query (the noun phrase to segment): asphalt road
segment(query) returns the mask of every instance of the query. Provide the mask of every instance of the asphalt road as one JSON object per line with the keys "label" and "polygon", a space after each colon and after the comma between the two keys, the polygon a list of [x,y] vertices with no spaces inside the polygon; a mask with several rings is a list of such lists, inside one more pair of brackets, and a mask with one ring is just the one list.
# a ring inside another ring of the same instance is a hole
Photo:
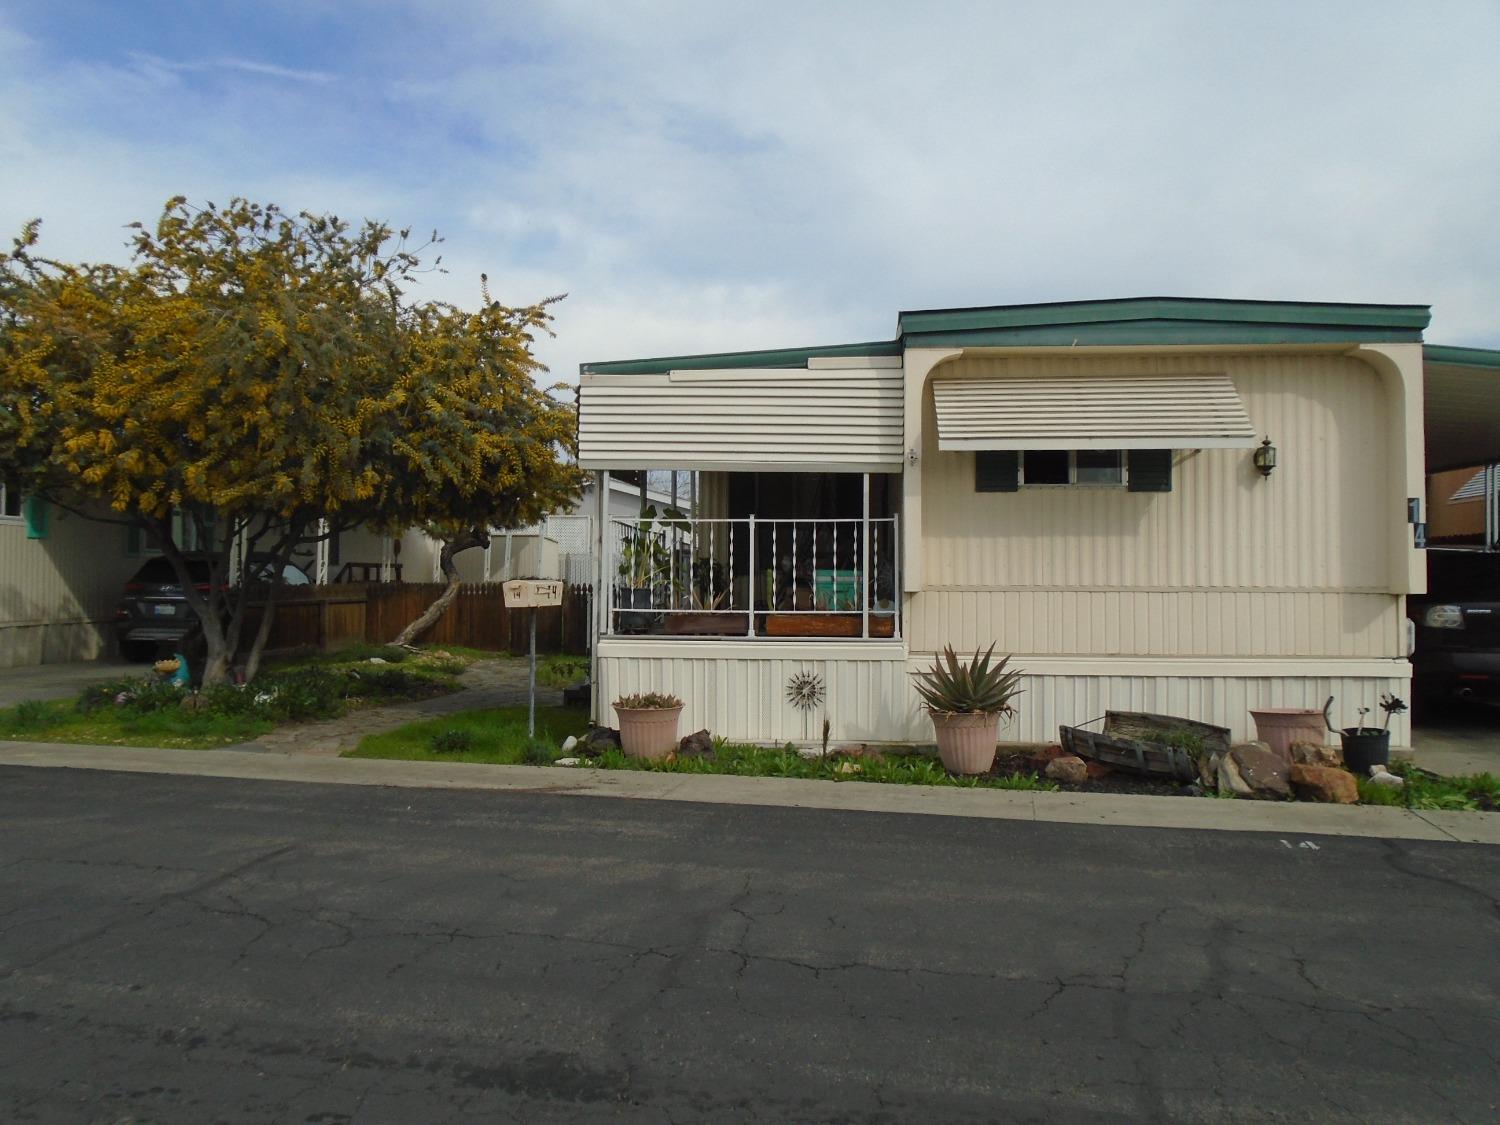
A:
{"label": "asphalt road", "polygon": [[1494,1121],[1500,1114],[1500,849],[1464,845],[1113,828],[486,793],[281,784],[60,770],[0,769],[0,1120],[53,1122],[834,1121]]}

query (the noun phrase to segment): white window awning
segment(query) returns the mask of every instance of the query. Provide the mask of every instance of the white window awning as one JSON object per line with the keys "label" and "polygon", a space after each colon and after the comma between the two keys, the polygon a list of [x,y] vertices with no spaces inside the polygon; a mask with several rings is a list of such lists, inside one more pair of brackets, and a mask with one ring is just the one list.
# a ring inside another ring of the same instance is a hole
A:
{"label": "white window awning", "polygon": [[967,450],[1207,448],[1249,448],[1257,444],[1257,433],[1230,378],[1224,374],[1160,376],[1072,376],[939,379],[932,382],[940,450]]}

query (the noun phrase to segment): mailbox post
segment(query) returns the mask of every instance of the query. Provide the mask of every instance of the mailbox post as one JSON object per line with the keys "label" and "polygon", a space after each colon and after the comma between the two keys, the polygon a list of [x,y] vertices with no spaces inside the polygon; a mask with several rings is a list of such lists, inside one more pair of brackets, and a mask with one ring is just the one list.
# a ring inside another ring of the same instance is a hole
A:
{"label": "mailbox post", "polygon": [[503,583],[504,604],[508,608],[530,608],[530,618],[528,720],[528,738],[535,737],[536,643],[537,638],[536,609],[540,606],[561,606],[564,583],[560,580],[542,580],[520,579]]}

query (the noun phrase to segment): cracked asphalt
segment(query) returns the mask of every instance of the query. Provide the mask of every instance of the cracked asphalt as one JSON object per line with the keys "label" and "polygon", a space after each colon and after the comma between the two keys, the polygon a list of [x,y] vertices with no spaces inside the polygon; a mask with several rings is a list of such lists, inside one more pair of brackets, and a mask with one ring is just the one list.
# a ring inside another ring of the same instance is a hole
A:
{"label": "cracked asphalt", "polygon": [[1500,850],[1479,846],[569,798],[538,794],[342,787],[84,771],[0,768],[0,1119],[19,1122],[382,1122],[1493,1121],[1500,1113]]}

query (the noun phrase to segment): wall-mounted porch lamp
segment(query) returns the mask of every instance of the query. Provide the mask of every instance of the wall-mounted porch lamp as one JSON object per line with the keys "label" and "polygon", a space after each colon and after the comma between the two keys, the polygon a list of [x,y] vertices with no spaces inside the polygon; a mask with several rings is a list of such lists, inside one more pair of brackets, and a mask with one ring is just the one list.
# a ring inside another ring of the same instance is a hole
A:
{"label": "wall-mounted porch lamp", "polygon": [[1277,462],[1277,451],[1268,435],[1255,451],[1253,457],[1254,466],[1261,475],[1268,478],[1276,468]]}

